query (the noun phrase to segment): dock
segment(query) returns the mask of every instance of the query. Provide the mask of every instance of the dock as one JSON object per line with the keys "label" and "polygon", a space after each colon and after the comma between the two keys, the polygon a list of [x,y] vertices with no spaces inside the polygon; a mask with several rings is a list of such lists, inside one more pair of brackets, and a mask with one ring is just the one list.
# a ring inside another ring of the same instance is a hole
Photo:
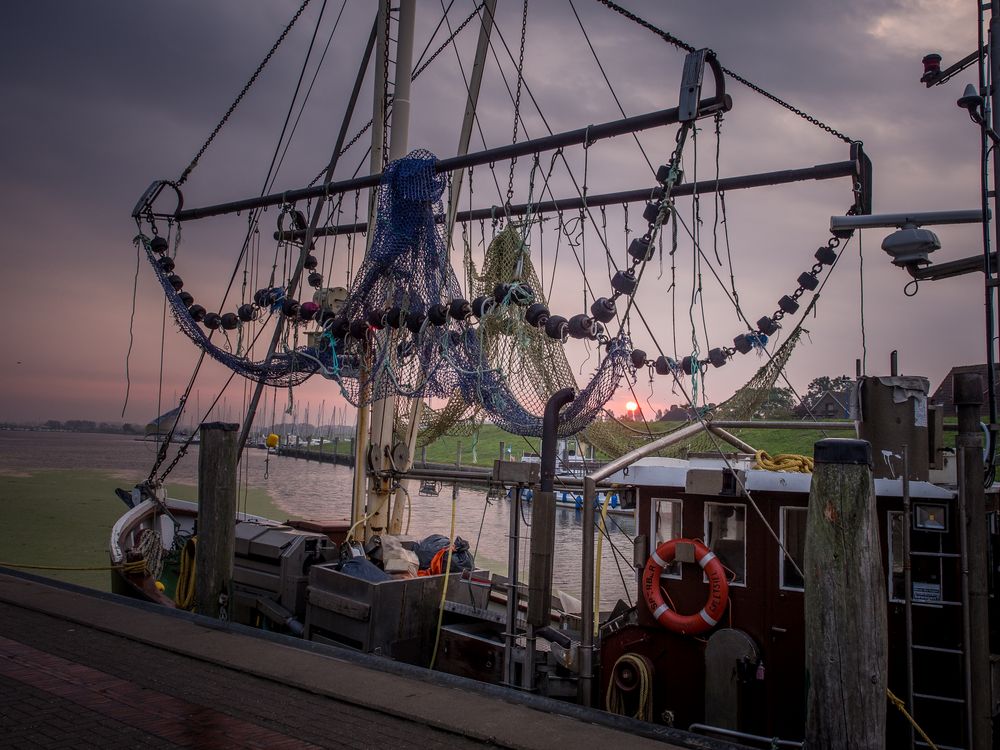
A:
{"label": "dock", "polygon": [[4,747],[19,748],[210,748],[457,748],[488,747],[553,749],[559,747],[696,748],[722,750],[736,746],[675,730],[419,668],[370,655],[296,639],[0,568],[0,731]]}

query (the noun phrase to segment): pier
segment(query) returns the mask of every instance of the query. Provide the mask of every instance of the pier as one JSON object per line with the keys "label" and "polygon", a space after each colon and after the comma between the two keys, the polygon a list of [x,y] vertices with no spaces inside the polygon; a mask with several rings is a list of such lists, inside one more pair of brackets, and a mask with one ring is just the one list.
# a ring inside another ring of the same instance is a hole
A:
{"label": "pier", "polygon": [[543,748],[578,746],[727,749],[735,746],[663,727],[601,713],[367,655],[294,639],[0,568],[0,727],[6,748],[104,747],[321,748],[325,747],[464,748],[480,747]]}

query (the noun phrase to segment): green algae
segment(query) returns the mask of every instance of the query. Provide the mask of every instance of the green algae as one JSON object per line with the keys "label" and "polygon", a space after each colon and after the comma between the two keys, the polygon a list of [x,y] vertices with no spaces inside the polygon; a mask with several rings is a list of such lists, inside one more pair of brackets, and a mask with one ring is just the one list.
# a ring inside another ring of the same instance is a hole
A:
{"label": "green algae", "polygon": [[[73,570],[69,568],[105,568],[109,565],[108,544],[112,526],[127,509],[114,493],[114,488],[123,486],[121,477],[112,472],[88,470],[18,470],[0,472],[0,566],[34,565],[52,569],[25,569],[31,573],[105,591],[111,591],[111,572],[107,570]],[[281,520],[288,518],[288,513],[280,509],[263,490],[252,488],[244,496],[241,492],[239,507],[241,511]],[[194,501],[198,493],[194,485],[171,484],[167,486],[169,496]]]}

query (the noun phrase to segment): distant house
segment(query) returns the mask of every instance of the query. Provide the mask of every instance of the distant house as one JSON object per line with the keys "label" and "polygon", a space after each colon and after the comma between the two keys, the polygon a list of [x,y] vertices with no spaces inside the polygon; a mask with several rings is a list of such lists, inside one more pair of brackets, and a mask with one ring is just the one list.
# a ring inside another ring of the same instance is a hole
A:
{"label": "distant house", "polygon": [[842,391],[825,391],[814,403],[806,414],[810,412],[815,416],[836,419],[850,419],[851,391],[847,389]]}
{"label": "distant house", "polygon": [[[963,373],[977,373],[981,376],[983,388],[983,404],[987,403],[988,399],[987,378],[987,364],[954,367],[951,369],[931,396],[928,404],[942,406],[945,416],[955,416],[957,412],[954,404],[953,389],[953,375]],[[1000,364],[994,366],[994,378],[1000,383]]]}

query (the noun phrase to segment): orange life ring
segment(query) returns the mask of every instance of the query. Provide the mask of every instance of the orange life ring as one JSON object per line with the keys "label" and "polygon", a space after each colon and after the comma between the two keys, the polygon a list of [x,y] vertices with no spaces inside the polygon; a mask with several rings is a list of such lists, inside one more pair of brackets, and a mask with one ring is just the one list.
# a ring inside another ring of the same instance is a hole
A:
{"label": "orange life ring", "polygon": [[[698,634],[715,626],[721,618],[728,604],[728,583],[723,565],[714,553],[699,541],[679,538],[662,543],[651,555],[644,568],[642,580],[643,597],[650,611],[659,624],[671,631],[682,634]],[[661,589],[660,576],[666,566],[675,559],[676,547],[680,543],[693,544],[695,551],[695,558],[708,577],[709,585],[709,597],[703,608],[697,614],[683,615],[674,611],[665,603]]]}

